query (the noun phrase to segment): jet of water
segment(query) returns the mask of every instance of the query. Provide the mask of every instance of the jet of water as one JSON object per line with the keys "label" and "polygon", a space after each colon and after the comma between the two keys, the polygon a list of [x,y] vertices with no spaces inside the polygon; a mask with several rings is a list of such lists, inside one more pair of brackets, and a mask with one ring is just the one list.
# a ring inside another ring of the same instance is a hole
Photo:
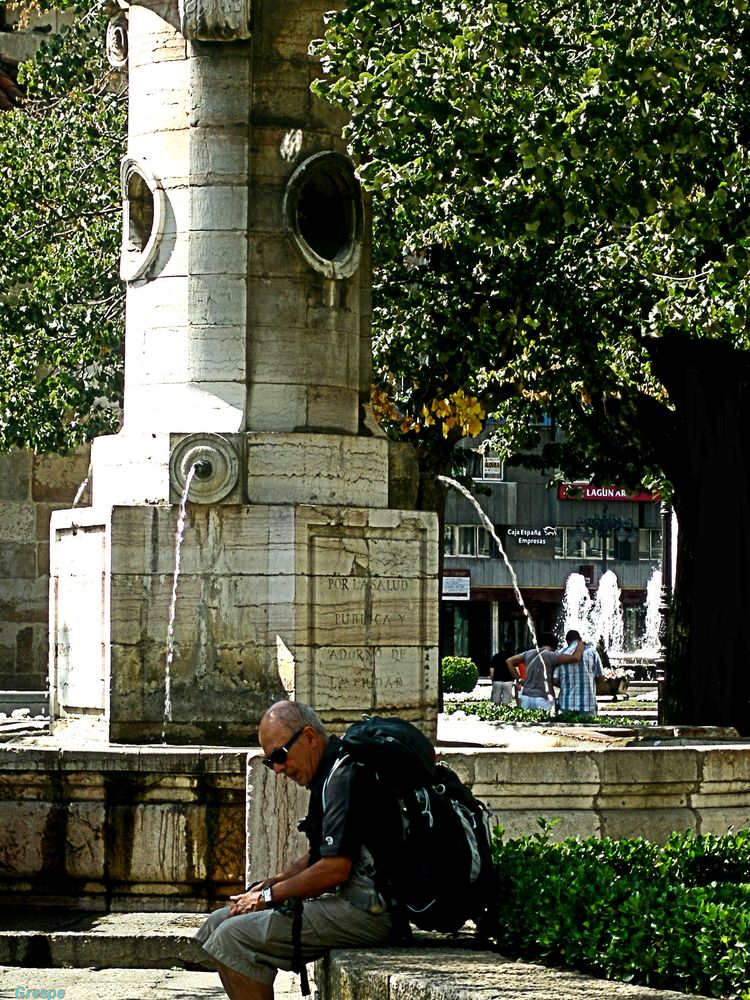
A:
{"label": "jet of water", "polygon": [[89,463],[86,476],[80,485],[73,500],[72,507],[75,508],[78,504],[87,488],[88,488],[92,471],[92,464]]}
{"label": "jet of water", "polygon": [[516,574],[509,560],[502,543],[495,531],[493,524],[471,492],[461,484],[450,477],[439,475],[438,479],[455,489],[465,497],[474,507],[493,538],[500,552],[510,576],[514,592],[518,603],[526,619],[528,628],[532,638],[533,646],[539,651],[537,634],[532,617],[523,599],[518,583]]}
{"label": "jet of water", "polygon": [[190,467],[186,477],[180,504],[175,543],[175,565],[169,613],[167,636],[167,648],[165,668],[165,694],[162,736],[162,742],[166,743],[166,723],[172,721],[171,682],[171,667],[175,657],[175,624],[177,597],[177,591],[180,572],[182,542],[185,534],[188,496],[191,484],[197,468],[197,463]]}
{"label": "jet of water", "polygon": [[657,653],[660,647],[659,630],[661,622],[660,604],[661,600],[662,574],[661,570],[655,568],[647,584],[645,627],[641,644],[644,652],[653,655]]}
{"label": "jet of water", "polygon": [[591,616],[593,609],[593,602],[590,596],[585,577],[579,573],[572,573],[567,577],[563,601],[563,635],[572,630],[576,630],[586,639],[591,640],[592,634]]}
{"label": "jet of water", "polygon": [[601,638],[607,652],[619,653],[623,652],[623,640],[624,634],[622,609],[620,600],[621,592],[614,571],[609,570],[600,578],[593,610],[591,614],[591,621],[596,638]]}

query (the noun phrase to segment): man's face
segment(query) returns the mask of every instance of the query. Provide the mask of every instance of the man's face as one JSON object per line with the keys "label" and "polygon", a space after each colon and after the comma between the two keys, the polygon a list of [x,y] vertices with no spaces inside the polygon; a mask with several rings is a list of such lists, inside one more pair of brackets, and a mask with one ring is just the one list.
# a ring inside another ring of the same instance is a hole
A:
{"label": "man's face", "polygon": [[[306,726],[291,746],[284,763],[272,765],[275,774],[282,774],[302,787],[308,787],[316,772],[325,747],[325,740],[312,727]],[[265,754],[270,757],[276,750],[288,744],[296,731],[289,728],[287,724],[271,717],[262,721],[259,730],[259,738]]]}

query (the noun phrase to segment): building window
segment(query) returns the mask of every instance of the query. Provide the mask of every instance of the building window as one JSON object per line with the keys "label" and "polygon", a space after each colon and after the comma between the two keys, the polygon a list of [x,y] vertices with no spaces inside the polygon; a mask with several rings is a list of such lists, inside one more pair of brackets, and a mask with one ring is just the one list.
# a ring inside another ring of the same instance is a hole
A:
{"label": "building window", "polygon": [[458,555],[475,556],[477,547],[476,534],[476,527],[471,525],[458,525]]}
{"label": "building window", "polygon": [[575,559],[584,559],[586,555],[586,545],[584,541],[576,535],[574,530],[566,527],[558,527],[555,539],[555,558],[562,559],[566,558]]}
{"label": "building window", "polygon": [[444,555],[449,556],[457,556],[487,558],[493,555],[493,545],[491,535],[485,528],[475,525],[445,525],[444,532]]}
{"label": "building window", "polygon": [[[580,533],[575,527],[558,527],[555,543],[555,558],[559,559],[592,560],[600,561],[603,557],[603,540],[599,535],[595,535],[588,539],[583,538]],[[617,561],[634,561],[637,557],[635,544],[626,538],[620,539],[610,536],[605,541],[607,559]],[[648,533],[648,529],[641,529],[639,536],[641,548],[640,558],[649,558],[642,554],[644,545],[643,536]]]}
{"label": "building window", "polygon": [[661,544],[662,534],[661,529],[647,528],[641,528],[639,531],[639,559],[644,561],[659,562],[661,558]]}

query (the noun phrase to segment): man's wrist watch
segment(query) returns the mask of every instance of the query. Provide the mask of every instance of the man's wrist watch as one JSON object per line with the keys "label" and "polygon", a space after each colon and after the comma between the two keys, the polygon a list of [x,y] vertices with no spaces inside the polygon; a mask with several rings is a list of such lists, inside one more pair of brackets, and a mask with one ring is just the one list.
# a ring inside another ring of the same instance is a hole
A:
{"label": "man's wrist watch", "polygon": [[269,885],[263,888],[261,894],[263,901],[265,906],[273,906],[272,886]]}

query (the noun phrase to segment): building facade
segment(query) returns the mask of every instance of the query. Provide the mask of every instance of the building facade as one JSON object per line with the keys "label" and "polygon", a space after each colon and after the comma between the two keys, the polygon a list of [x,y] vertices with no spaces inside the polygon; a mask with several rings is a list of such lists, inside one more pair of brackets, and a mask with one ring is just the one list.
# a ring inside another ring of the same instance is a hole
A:
{"label": "building facade", "polygon": [[583,576],[592,601],[604,572],[613,571],[620,588],[624,651],[637,650],[645,628],[647,585],[660,564],[661,550],[660,498],[647,492],[636,493],[621,487],[597,487],[582,483],[551,487],[545,474],[520,467],[507,466],[478,439],[467,439],[463,444],[470,452],[466,469],[474,482],[476,500],[491,522],[507,556],[507,564],[486,523],[472,503],[457,490],[450,488],[446,506],[443,548],[444,561],[441,612],[441,654],[470,656],[485,675],[492,655],[507,642],[517,651],[532,645],[527,620],[517,598],[512,573],[516,575],[518,588],[536,629],[561,632],[564,617],[563,604],[570,575]]}

